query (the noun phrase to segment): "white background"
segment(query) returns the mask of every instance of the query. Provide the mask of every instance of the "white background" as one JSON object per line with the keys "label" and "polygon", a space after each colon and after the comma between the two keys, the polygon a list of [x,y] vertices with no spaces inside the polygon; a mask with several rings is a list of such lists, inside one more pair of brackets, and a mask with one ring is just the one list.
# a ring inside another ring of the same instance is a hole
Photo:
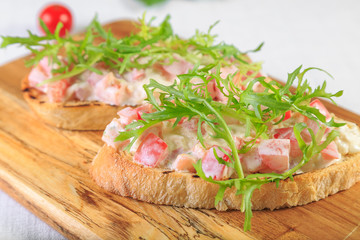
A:
{"label": "white background", "polygon": [[[261,52],[250,55],[254,60],[263,62],[264,73],[282,80],[286,80],[287,73],[302,65],[306,67],[318,67],[326,70],[333,75],[334,79],[330,79],[324,74],[316,73],[309,75],[309,80],[315,85],[327,79],[328,91],[333,92],[344,89],[344,96],[336,100],[339,105],[352,111],[360,114],[360,99],[359,95],[360,83],[359,75],[360,61],[360,1],[352,0],[343,1],[325,0],[312,1],[300,0],[291,1],[281,0],[170,0],[164,4],[148,7],[135,0],[99,0],[74,1],[57,1],[66,3],[73,13],[75,22],[74,32],[82,31],[97,12],[100,22],[105,23],[119,19],[135,19],[140,17],[145,10],[148,17],[156,16],[159,23],[167,14],[171,14],[171,22],[176,33],[183,37],[191,36],[196,29],[206,32],[210,25],[220,20],[213,32],[219,35],[218,40],[233,44],[243,51],[252,49],[262,42],[266,42]],[[58,239],[62,237],[13,201],[5,194],[0,191],[0,239]],[[10,35],[25,36],[27,29],[39,33],[36,22],[39,11],[49,1],[41,0],[32,1],[20,0],[0,1],[0,35]],[[27,54],[26,49],[15,47],[0,50],[0,65]]]}

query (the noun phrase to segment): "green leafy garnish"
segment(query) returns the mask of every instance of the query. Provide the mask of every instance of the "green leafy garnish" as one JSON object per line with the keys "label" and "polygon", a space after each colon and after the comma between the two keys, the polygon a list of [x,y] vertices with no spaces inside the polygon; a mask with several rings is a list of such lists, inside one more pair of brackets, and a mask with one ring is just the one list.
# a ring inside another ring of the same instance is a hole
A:
{"label": "green leafy garnish", "polygon": [[[301,66],[288,75],[288,80],[284,86],[275,81],[265,81],[264,77],[255,78],[249,82],[249,86],[243,90],[233,83],[231,75],[223,79],[218,71],[212,72],[204,71],[200,68],[194,69],[187,74],[179,75],[179,81],[170,86],[165,86],[153,80],[143,87],[147,94],[147,101],[153,105],[156,111],[152,113],[143,114],[141,119],[133,126],[128,126],[126,131],[120,133],[116,140],[124,140],[132,138],[132,142],[128,145],[128,149],[145,130],[157,123],[171,119],[176,119],[175,124],[183,118],[189,119],[197,117],[199,121],[197,135],[200,142],[204,145],[203,138],[200,128],[202,123],[209,125],[214,133],[213,137],[225,140],[230,151],[228,154],[222,147],[221,150],[230,157],[230,163],[226,163],[214,153],[219,162],[234,168],[238,178],[218,180],[206,176],[202,169],[201,159],[194,165],[198,176],[205,180],[220,185],[215,200],[216,205],[222,200],[226,189],[236,187],[236,195],[242,195],[242,203],[241,210],[246,214],[244,230],[250,230],[252,213],[251,208],[251,197],[255,189],[259,188],[264,184],[272,182],[278,184],[280,180],[290,178],[313,157],[318,154],[332,141],[338,136],[338,132],[333,130],[328,135],[324,135],[324,131],[319,130],[316,136],[305,123],[297,123],[294,127],[294,132],[303,156],[298,165],[282,174],[274,173],[258,173],[245,176],[239,158],[239,153],[249,152],[255,141],[250,141],[242,148],[237,150],[231,131],[224,118],[233,118],[246,125],[246,132],[255,139],[260,138],[264,139],[269,138],[268,128],[269,124],[279,124],[275,120],[281,118],[288,111],[298,112],[311,119],[331,127],[338,127],[344,125],[337,123],[333,120],[326,122],[325,117],[316,109],[308,106],[310,98],[317,97],[326,98],[332,100],[332,97],[341,96],[341,91],[334,94],[325,92],[325,85],[312,89],[304,78],[304,74],[312,68],[301,71]],[[207,88],[208,83],[215,79],[223,94],[228,98],[226,102],[213,101]],[[312,139],[311,143],[305,143],[300,134],[305,128],[309,131]],[[266,89],[262,92],[254,92],[252,86],[258,82]],[[290,87],[296,79],[299,85],[294,92],[290,92]],[[193,83],[191,79],[202,79],[203,83]],[[153,96],[156,91],[160,96],[158,100]],[[220,67],[215,65],[215,69]]]}
{"label": "green leafy garnish", "polygon": [[[235,170],[237,177],[225,180],[216,180],[204,174],[200,160],[194,165],[198,176],[207,181],[219,185],[219,190],[215,198],[215,205],[220,204],[227,188],[236,188],[236,195],[242,195],[242,204],[241,209],[245,214],[244,230],[250,230],[252,213],[251,208],[251,197],[255,189],[259,188],[264,184],[272,182],[278,184],[280,180],[290,178],[312,158],[328,145],[339,134],[333,130],[327,136],[322,128],[316,134],[302,122],[294,125],[294,132],[303,156],[298,165],[284,173],[260,173],[245,175],[238,155],[248,152],[255,144],[255,139],[269,139],[269,125],[280,123],[287,111],[291,110],[330,127],[338,127],[342,125],[332,119],[328,122],[318,109],[309,106],[310,99],[319,97],[331,100],[342,95],[342,90],[334,94],[325,92],[326,82],[313,90],[304,77],[305,73],[316,68],[308,68],[302,71],[301,66],[290,73],[284,86],[275,81],[269,81],[264,77],[256,77],[262,66],[258,63],[251,63],[245,52],[239,51],[235,46],[216,42],[216,36],[210,33],[215,24],[205,33],[197,31],[190,39],[182,39],[175,35],[167,17],[156,27],[152,26],[153,18],[147,22],[144,15],[136,24],[138,31],[127,37],[118,40],[110,31],[106,31],[95,18],[87,28],[83,39],[79,40],[69,35],[63,38],[59,37],[60,24],[53,35],[45,29],[46,36],[38,36],[29,32],[28,38],[12,37],[2,37],[1,48],[13,44],[19,44],[29,49],[35,56],[26,63],[30,65],[37,65],[45,56],[58,67],[53,69],[54,77],[43,82],[43,84],[78,75],[87,70],[100,73],[95,64],[102,63],[121,74],[134,68],[139,69],[149,68],[155,64],[172,64],[178,56],[193,64],[194,68],[188,73],[177,76],[179,80],[168,87],[153,80],[143,87],[147,95],[147,100],[157,111],[142,115],[142,120],[126,125],[126,131],[120,133],[116,141],[132,140],[125,149],[129,150],[142,133],[156,124],[175,118],[174,127],[184,118],[198,118],[197,139],[205,147],[203,135],[201,129],[202,124],[206,124],[213,130],[213,137],[225,140],[230,152],[220,147],[221,151],[229,157],[230,161],[226,162],[218,157],[214,149],[214,154],[220,163],[225,164]],[[235,119],[246,126],[245,135],[254,139],[247,141],[241,149],[237,149],[230,127],[227,123],[228,118]],[[208,88],[210,81],[215,81],[219,90],[225,98],[225,102],[213,101]],[[237,66],[237,73],[229,75],[225,78],[221,77],[221,68],[233,65]],[[300,133],[306,129],[310,133],[312,141],[308,143],[303,140]],[[261,92],[255,92],[252,87],[258,83],[265,89]],[[296,80],[298,85],[294,92],[289,90]],[[263,44],[256,48],[250,52],[259,51]],[[244,77],[240,82],[233,79]],[[94,45],[96,39],[101,42]],[[155,98],[155,92],[159,97]]]}
{"label": "green leafy garnish", "polygon": [[[250,62],[248,57],[233,46],[221,42],[215,43],[216,36],[210,33],[214,25],[210,27],[208,32],[204,33],[197,31],[193,36],[188,39],[182,39],[174,33],[169,21],[171,17],[167,16],[158,26],[152,26],[153,18],[146,22],[145,13],[134,25],[136,30],[130,36],[119,39],[114,36],[111,30],[107,31],[104,29],[95,17],[87,28],[83,38],[79,40],[69,35],[62,38],[58,35],[61,28],[61,22],[57,28],[59,30],[52,34],[45,28],[46,36],[38,36],[30,32],[28,37],[18,37],[2,36],[1,48],[14,44],[19,44],[30,50],[35,56],[27,62],[27,66],[32,66],[38,64],[43,57],[48,57],[51,63],[57,66],[53,68],[54,77],[43,82],[40,84],[45,84],[65,78],[69,78],[80,74],[86,70],[94,71],[99,74],[100,70],[96,69],[96,63],[105,64],[108,68],[116,70],[121,74],[132,69],[143,69],[148,68],[156,64],[166,65],[178,60],[178,56],[190,63],[196,66],[208,67],[215,66],[219,64],[224,66],[232,64],[237,65],[245,65],[241,70],[245,73],[250,70],[257,72],[259,69],[259,64]],[[254,50],[260,50],[261,46]]]}

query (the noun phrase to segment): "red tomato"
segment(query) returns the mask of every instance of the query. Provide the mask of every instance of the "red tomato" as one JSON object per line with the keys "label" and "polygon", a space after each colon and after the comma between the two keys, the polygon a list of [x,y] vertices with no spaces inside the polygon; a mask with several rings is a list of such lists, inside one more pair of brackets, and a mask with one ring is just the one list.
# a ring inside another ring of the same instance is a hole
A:
{"label": "red tomato", "polygon": [[[48,28],[51,33],[54,33],[57,25],[60,21],[63,23],[63,27],[60,31],[60,35],[61,37],[65,36],[66,32],[70,32],[70,31],[72,27],[72,15],[69,9],[62,5],[58,4],[53,4],[45,7],[41,12],[39,18],[43,20],[45,24]],[[40,27],[43,32],[45,33],[44,29]]]}

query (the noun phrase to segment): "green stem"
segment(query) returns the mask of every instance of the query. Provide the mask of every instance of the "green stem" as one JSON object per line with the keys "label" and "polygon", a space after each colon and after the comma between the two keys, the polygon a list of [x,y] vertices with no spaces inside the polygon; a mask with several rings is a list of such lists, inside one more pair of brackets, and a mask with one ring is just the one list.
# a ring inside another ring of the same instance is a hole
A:
{"label": "green stem", "polygon": [[212,111],[219,120],[220,123],[223,127],[226,133],[227,139],[228,144],[229,144],[233,154],[234,164],[235,171],[237,172],[239,178],[242,179],[244,178],[244,174],[243,171],[237,151],[231,132],[228,126],[223,118],[216,109],[213,108],[210,103],[205,100],[203,100],[204,104]]}

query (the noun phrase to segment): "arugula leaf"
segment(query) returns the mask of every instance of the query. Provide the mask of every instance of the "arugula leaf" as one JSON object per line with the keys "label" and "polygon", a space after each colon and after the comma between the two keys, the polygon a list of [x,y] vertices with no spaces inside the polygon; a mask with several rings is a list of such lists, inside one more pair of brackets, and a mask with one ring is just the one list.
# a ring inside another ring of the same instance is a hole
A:
{"label": "arugula leaf", "polygon": [[[239,65],[243,65],[243,71],[254,70],[256,72],[260,64],[251,62],[246,55],[233,46],[222,43],[215,44],[216,35],[212,35],[211,31],[216,24],[212,25],[206,33],[198,31],[193,36],[188,39],[181,39],[174,33],[170,23],[170,16],[168,16],[157,26],[150,26],[154,18],[146,22],[145,13],[134,26],[139,30],[127,37],[120,39],[115,38],[111,31],[106,31],[101,25],[95,17],[87,28],[83,38],[79,40],[68,35],[60,39],[59,32],[62,27],[61,23],[58,25],[54,34],[52,34],[44,28],[46,32],[46,36],[38,36],[30,32],[28,37],[19,37],[1,36],[2,40],[1,47],[4,48],[10,45],[17,44],[28,48],[35,56],[26,63],[27,66],[32,66],[38,64],[44,57],[48,57],[50,63],[54,66],[52,70],[53,77],[41,83],[41,85],[78,75],[87,70],[93,71],[99,73],[96,69],[96,63],[104,63],[108,68],[117,70],[121,74],[134,68],[139,69],[148,68],[158,63],[163,64],[170,64],[177,60],[177,55],[192,63],[197,68],[201,65],[203,68],[220,65],[225,66],[230,64]],[[94,44],[95,40],[100,43]],[[39,24],[44,25],[41,20]],[[146,58],[145,62],[140,60]],[[65,56],[66,61],[63,60]]]}
{"label": "arugula leaf", "polygon": [[[242,204],[241,209],[245,214],[244,230],[251,230],[251,197],[254,191],[264,184],[273,182],[278,185],[280,180],[288,178],[292,179],[294,173],[307,163],[312,157],[321,152],[339,133],[333,129],[325,138],[325,131],[321,127],[316,136],[305,123],[299,123],[294,126],[294,133],[303,154],[302,160],[293,168],[282,174],[272,173],[258,173],[245,176],[239,158],[239,153],[244,153],[250,150],[257,138],[268,139],[268,124],[279,124],[274,120],[281,118],[289,110],[298,112],[310,118],[329,126],[342,126],[343,124],[335,123],[333,119],[327,123],[325,117],[317,109],[308,106],[310,100],[309,96],[326,98],[332,100],[332,97],[340,96],[341,92],[331,94],[326,92],[324,85],[313,90],[309,86],[307,80],[303,80],[304,74],[313,68],[308,68],[302,71],[301,66],[288,75],[288,79],[284,87],[274,81],[265,81],[264,77],[252,79],[247,89],[242,90],[231,81],[232,76],[223,79],[220,75],[221,63],[217,61],[217,65],[210,64],[212,68],[208,66],[204,68],[195,68],[187,74],[177,76],[180,80],[169,87],[152,80],[144,88],[147,94],[147,100],[156,108],[155,112],[142,115],[141,128],[137,125],[129,128],[128,131],[119,133],[118,140],[131,138],[136,139],[140,136],[141,132],[155,124],[171,119],[176,119],[174,127],[180,119],[199,117],[197,136],[200,142],[204,147],[204,141],[201,131],[201,124],[207,124],[214,133],[213,137],[225,140],[230,153],[222,147],[218,148],[229,157],[230,163],[220,159],[214,147],[214,154],[218,162],[234,169],[237,174],[237,178],[222,180],[215,180],[211,177],[207,177],[203,171],[200,159],[194,166],[198,176],[207,181],[219,185],[219,189],[214,201],[215,205],[220,204],[227,188],[236,188],[236,194],[242,194]],[[237,149],[230,129],[224,118],[232,118],[247,126],[246,133],[254,138],[245,144],[241,149]],[[222,93],[228,97],[227,102],[217,102],[212,100],[207,85],[214,78]],[[312,142],[306,143],[302,138],[300,133],[306,129],[310,132]],[[254,92],[252,86],[258,82],[265,88],[264,92]],[[290,86],[297,80],[299,85],[294,92],[290,92]],[[161,96],[158,100],[154,98],[154,92],[159,92]],[[208,71],[215,68],[216,72]]]}

